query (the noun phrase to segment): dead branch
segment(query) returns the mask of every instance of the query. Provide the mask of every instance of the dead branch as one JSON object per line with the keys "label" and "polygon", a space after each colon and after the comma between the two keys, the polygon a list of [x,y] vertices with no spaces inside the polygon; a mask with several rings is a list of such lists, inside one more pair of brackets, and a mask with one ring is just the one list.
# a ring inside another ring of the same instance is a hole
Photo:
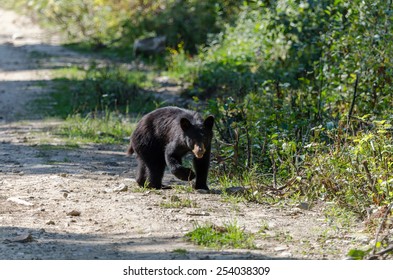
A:
{"label": "dead branch", "polygon": [[270,151],[271,158],[272,162],[273,176],[273,186],[276,190],[277,186],[277,169],[276,162],[274,156],[274,152],[272,151]]}
{"label": "dead branch", "polygon": [[373,259],[377,256],[381,256],[389,252],[393,251],[393,245],[388,246],[390,247],[385,248],[385,249],[378,252],[370,257],[369,259]]}
{"label": "dead branch", "polygon": [[350,120],[352,115],[356,100],[357,95],[357,91],[359,76],[359,74],[356,74],[356,80],[355,82],[353,96],[351,104],[350,109],[347,116],[347,124],[349,127]]}
{"label": "dead branch", "polygon": [[375,182],[372,178],[371,174],[368,167],[368,161],[366,160],[365,159],[362,163],[366,173],[367,177],[368,180],[370,184],[370,188],[373,193],[378,194],[378,193],[375,187]]}
{"label": "dead branch", "polygon": [[[393,203],[391,203],[387,209],[380,224],[375,237],[375,242],[374,247],[372,251],[372,255],[376,255],[377,244],[378,242],[379,236],[381,232],[389,214],[390,213],[393,206]],[[393,250],[393,246],[389,246],[388,248],[377,253],[377,255],[381,255],[392,250]],[[388,249],[390,250],[387,250]]]}

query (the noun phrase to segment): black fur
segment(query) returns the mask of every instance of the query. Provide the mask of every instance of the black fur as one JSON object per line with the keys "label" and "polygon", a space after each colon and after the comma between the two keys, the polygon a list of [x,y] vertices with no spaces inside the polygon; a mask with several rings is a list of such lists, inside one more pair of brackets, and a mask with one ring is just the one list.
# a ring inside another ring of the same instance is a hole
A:
{"label": "black fur", "polygon": [[[139,121],[135,130],[131,136],[130,145],[128,149],[129,154],[135,153],[138,161],[138,168],[136,181],[141,186],[147,185],[154,188],[161,188],[165,167],[168,166],[172,174],[182,180],[189,181],[195,178],[194,188],[208,190],[207,179],[210,160],[211,144],[213,134],[214,116],[209,116],[205,119],[197,112],[176,107],[165,107],[156,110],[146,115]],[[194,157],[193,162],[195,173],[190,169],[182,166],[182,159],[188,152],[194,152]]]}

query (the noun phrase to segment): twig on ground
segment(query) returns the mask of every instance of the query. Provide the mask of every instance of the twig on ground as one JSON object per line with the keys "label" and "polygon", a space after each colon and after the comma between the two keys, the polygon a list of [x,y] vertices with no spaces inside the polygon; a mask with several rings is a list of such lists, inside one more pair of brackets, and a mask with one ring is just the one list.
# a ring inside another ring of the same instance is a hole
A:
{"label": "twig on ground", "polygon": [[369,258],[372,258],[376,256],[381,256],[389,252],[393,251],[393,245],[390,246],[385,249],[378,252]]}

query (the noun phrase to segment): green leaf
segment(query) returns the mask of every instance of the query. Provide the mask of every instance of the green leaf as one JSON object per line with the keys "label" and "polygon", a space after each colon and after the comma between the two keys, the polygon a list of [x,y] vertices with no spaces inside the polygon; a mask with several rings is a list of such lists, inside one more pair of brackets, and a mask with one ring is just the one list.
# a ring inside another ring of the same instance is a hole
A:
{"label": "green leaf", "polygon": [[349,251],[348,256],[352,257],[355,260],[363,260],[365,256],[366,256],[368,252],[363,250],[355,249],[353,249]]}

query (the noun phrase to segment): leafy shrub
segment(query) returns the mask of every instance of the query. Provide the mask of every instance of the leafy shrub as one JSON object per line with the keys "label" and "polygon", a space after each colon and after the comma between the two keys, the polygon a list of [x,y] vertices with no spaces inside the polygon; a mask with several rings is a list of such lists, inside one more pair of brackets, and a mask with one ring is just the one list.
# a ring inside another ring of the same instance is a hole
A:
{"label": "leafy shrub", "polygon": [[254,90],[267,80],[273,80],[279,83],[288,83],[294,87],[299,85],[298,78],[307,76],[307,72],[312,70],[314,62],[320,56],[321,48],[318,44],[320,40],[320,35],[326,28],[326,21],[327,15],[323,12],[327,1],[323,1],[316,5],[312,0],[313,5],[303,2],[299,5],[296,1],[271,1],[271,4],[256,4],[244,5],[234,25],[227,24],[224,31],[211,39],[208,47],[202,50],[199,57],[198,70],[198,75],[194,81],[194,85],[203,93],[215,92],[217,94],[239,94],[243,95]]}
{"label": "leafy shrub", "polygon": [[[322,37],[322,55],[318,64],[319,69],[317,77],[321,82],[321,91],[323,102],[333,102],[334,114],[342,113],[343,105],[343,100],[350,100],[355,95],[356,104],[353,113],[360,116],[372,113],[378,116],[385,117],[392,105],[392,87],[391,72],[393,48],[390,43],[393,39],[392,10],[391,4],[388,0],[379,5],[373,1],[353,1],[349,4],[342,1],[335,1],[339,4],[330,6],[325,12],[331,16],[328,31]],[[348,110],[350,102],[344,107]]]}
{"label": "leafy shrub", "polygon": [[393,202],[393,178],[391,174],[393,155],[393,146],[391,142],[392,134],[388,131],[393,127],[384,121],[373,121],[376,128],[373,132],[362,131],[353,136],[345,135],[345,131],[342,127],[329,132],[329,137],[332,137],[334,142],[328,146],[325,153],[320,152],[321,149],[315,148],[317,143],[311,142],[306,146],[309,151],[306,155],[305,161],[309,166],[301,168],[305,171],[299,186],[303,193],[312,196],[322,197],[328,200],[333,200],[359,214],[365,216],[367,208],[371,205],[385,205]]}

